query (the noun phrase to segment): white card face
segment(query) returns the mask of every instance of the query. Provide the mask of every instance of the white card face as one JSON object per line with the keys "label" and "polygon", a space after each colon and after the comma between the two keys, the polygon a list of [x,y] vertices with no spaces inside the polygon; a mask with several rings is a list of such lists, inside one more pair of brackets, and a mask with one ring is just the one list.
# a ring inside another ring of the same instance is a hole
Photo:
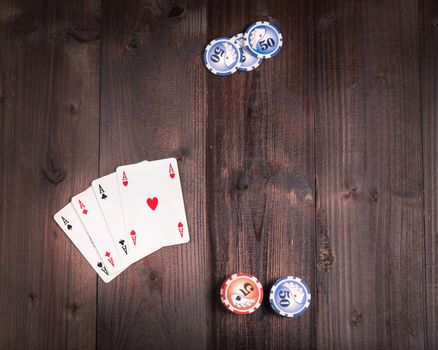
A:
{"label": "white card face", "polygon": [[[122,208],[123,217],[123,221],[125,226],[125,233],[126,237],[128,237],[131,247],[132,254],[136,257],[136,261],[160,249],[163,245],[149,245],[143,242],[145,244],[139,244],[137,233],[135,230],[129,228],[126,224],[126,215],[125,210],[128,206],[127,197],[121,195],[122,188],[126,182],[124,180],[119,183],[117,176],[117,171],[116,174],[116,181],[118,186],[119,192],[119,196]],[[149,161],[145,161],[125,166],[130,167],[137,166],[144,163],[146,163]]]}
{"label": "white card face", "polygon": [[117,249],[120,256],[125,261],[132,257],[133,257],[132,246],[133,246],[131,238],[126,236],[123,214],[117,182],[117,177],[116,173],[113,173],[92,181],[92,187],[97,200],[113,240],[116,244]]}
{"label": "white card face", "polygon": [[73,197],[71,201],[80,219],[93,242],[99,255],[104,263],[107,269],[110,274],[115,273],[126,267],[122,261],[117,251],[116,246],[109,231],[93,190],[90,186],[87,190]]}
{"label": "white card face", "polygon": [[88,262],[104,282],[107,283],[117,276],[117,274],[109,274],[108,271],[103,263],[94,246],[92,241],[81,222],[72,204],[70,203],[54,215],[54,219],[68,237]]}
{"label": "white card face", "polygon": [[179,173],[176,159],[170,158],[161,160],[118,167],[116,171],[125,220],[126,231],[136,238],[136,245],[138,249],[145,250],[149,247],[159,247],[189,242],[189,232],[184,205]]}

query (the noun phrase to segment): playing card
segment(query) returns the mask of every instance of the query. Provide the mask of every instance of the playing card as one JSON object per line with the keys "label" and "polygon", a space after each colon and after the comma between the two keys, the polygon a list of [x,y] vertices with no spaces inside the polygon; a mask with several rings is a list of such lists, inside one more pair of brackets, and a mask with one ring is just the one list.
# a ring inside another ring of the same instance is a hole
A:
{"label": "playing card", "polygon": [[[135,230],[128,229],[125,223],[125,216],[126,218],[125,209],[128,206],[126,202],[123,202],[127,199],[125,196],[123,197],[120,196],[120,192],[121,186],[125,186],[128,184],[126,179],[126,175],[122,175],[123,179],[119,184],[117,177],[117,172],[116,174],[116,183],[119,190],[119,197],[121,205],[125,235],[129,243],[131,252],[134,256],[138,257],[137,260],[141,257],[146,256],[154,252],[162,247],[162,245],[149,246],[145,245],[145,244],[141,246],[137,244],[137,235]],[[145,161],[125,166],[130,167],[144,163],[146,163],[149,161]]]}
{"label": "playing card", "polygon": [[126,231],[125,233],[123,214],[117,182],[117,177],[116,173],[113,173],[92,181],[92,187],[97,200],[113,240],[116,244],[117,249],[120,256],[123,260],[126,260],[133,255],[131,251],[133,245],[130,237],[126,237]]}
{"label": "playing card", "polygon": [[109,273],[115,273],[125,267],[117,251],[116,246],[109,231],[98,203],[91,186],[88,189],[73,197],[71,201],[80,219],[93,242],[99,255],[102,259]]}
{"label": "playing card", "polygon": [[145,250],[151,247],[155,248],[170,245],[185,243],[189,241],[189,234],[178,168],[176,159],[171,158],[161,160],[118,167],[116,172],[125,221],[126,230],[129,235],[135,237],[136,247],[141,250]]}
{"label": "playing card", "polygon": [[88,262],[104,282],[107,283],[113,279],[119,274],[109,274],[108,271],[103,263],[94,246],[92,241],[81,222],[72,204],[70,203],[54,215],[54,219]]}

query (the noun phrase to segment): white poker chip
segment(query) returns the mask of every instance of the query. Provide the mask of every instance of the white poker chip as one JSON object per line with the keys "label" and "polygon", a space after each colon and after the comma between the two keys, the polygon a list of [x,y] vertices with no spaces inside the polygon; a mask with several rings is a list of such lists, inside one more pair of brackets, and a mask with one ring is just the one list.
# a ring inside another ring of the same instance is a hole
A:
{"label": "white poker chip", "polygon": [[239,48],[233,41],[226,37],[221,37],[213,40],[207,45],[204,51],[204,62],[207,68],[214,74],[220,76],[226,76],[232,74],[237,71],[240,66],[241,62],[241,52]]}
{"label": "white poker chip", "polygon": [[238,71],[244,71],[246,72],[254,70],[256,68],[262,63],[263,59],[258,57],[254,55],[246,49],[244,34],[240,33],[233,36],[230,40],[234,42],[240,49],[241,53],[241,63],[239,68],[238,66]]}
{"label": "white poker chip", "polygon": [[259,21],[249,26],[245,32],[244,36],[245,40],[245,44],[248,51],[252,54],[259,58],[265,59],[274,57],[280,51],[283,44],[283,38],[281,33],[279,29],[274,25],[269,22],[263,21]]}
{"label": "white poker chip", "polygon": [[272,287],[270,293],[270,304],[274,311],[278,314],[285,317],[295,317],[301,315],[309,308],[311,297],[310,289],[304,281],[297,277],[291,276],[284,276],[276,281]]}

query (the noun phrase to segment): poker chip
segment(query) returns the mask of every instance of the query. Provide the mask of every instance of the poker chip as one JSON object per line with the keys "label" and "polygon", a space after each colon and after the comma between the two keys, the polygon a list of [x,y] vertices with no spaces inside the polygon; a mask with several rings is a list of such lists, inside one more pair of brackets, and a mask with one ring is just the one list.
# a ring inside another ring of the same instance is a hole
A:
{"label": "poker chip", "polygon": [[310,290],[304,281],[299,278],[291,276],[284,276],[276,281],[272,287],[270,293],[270,302],[271,306],[276,313],[282,316],[289,317],[294,317],[302,314],[309,308],[311,297]]}
{"label": "poker chip", "polygon": [[232,74],[237,71],[241,63],[241,51],[237,45],[233,41],[226,37],[221,37],[213,40],[207,45],[204,51],[204,62],[208,69],[214,74],[220,76],[226,76]]}
{"label": "poker chip", "polygon": [[262,63],[263,59],[258,57],[254,55],[246,49],[244,34],[240,33],[233,36],[230,40],[234,42],[240,49],[241,53],[241,63],[237,70],[242,71],[246,72],[251,71],[258,67]]}
{"label": "poker chip", "polygon": [[269,22],[263,21],[259,21],[249,26],[245,32],[244,36],[246,47],[250,53],[254,55],[259,58],[265,59],[273,57],[279,52],[283,44],[283,40],[282,35],[277,27]]}
{"label": "poker chip", "polygon": [[226,279],[222,285],[220,294],[222,302],[227,309],[236,314],[248,314],[257,310],[260,306],[263,299],[263,287],[257,278],[249,274],[238,273],[230,276]]}

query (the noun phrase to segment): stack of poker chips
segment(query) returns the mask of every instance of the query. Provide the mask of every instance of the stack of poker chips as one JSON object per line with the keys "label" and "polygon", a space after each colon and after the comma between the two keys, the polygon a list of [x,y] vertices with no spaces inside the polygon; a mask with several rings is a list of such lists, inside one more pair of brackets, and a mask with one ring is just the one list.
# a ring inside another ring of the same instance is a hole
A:
{"label": "stack of poker chips", "polygon": [[[264,294],[262,285],[256,277],[250,274],[237,273],[230,276],[223,282],[220,293],[221,301],[228,310],[239,315],[249,314],[255,311],[261,306]],[[270,304],[273,310],[279,315],[290,318],[298,316],[302,314],[309,308],[311,297],[310,291],[306,283],[299,278],[292,276],[284,276],[276,281],[271,288],[269,296]]]}
{"label": "stack of poker chips", "polygon": [[246,72],[251,71],[258,67],[264,59],[268,59],[273,57],[280,51],[283,44],[283,40],[281,32],[276,26],[269,22],[264,21],[260,21],[250,25],[244,33],[240,33],[233,36],[231,38],[225,37],[216,38],[209,43],[205,49],[204,54],[204,62],[208,69],[214,74],[220,76],[226,76],[235,73],[237,70]]}

